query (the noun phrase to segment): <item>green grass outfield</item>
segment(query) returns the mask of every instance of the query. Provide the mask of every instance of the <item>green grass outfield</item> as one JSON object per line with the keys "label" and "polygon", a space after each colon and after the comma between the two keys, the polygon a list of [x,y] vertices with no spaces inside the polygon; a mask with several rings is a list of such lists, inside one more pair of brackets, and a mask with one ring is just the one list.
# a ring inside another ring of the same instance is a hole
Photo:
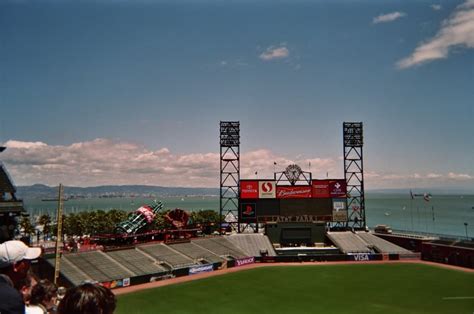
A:
{"label": "green grass outfield", "polygon": [[453,270],[418,264],[379,264],[375,265],[363,264],[343,265],[268,267],[252,269],[204,279],[157,288],[119,296],[116,313],[241,313],[404,313],[427,313],[474,314],[474,274]]}

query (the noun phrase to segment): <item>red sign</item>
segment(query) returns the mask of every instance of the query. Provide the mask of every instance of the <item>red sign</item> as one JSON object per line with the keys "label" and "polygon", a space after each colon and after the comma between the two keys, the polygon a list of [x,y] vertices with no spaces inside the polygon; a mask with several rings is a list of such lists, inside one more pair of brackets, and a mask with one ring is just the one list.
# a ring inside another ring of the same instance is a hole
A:
{"label": "red sign", "polygon": [[329,180],[313,180],[312,183],[312,197],[315,198],[330,198],[329,184]]}
{"label": "red sign", "polygon": [[347,196],[347,190],[346,181],[343,179],[339,179],[337,180],[330,180],[329,183],[329,193],[331,198],[343,197],[343,198]]}
{"label": "red sign", "polygon": [[311,194],[312,187],[310,186],[278,186],[276,192],[277,190],[277,198],[311,198],[312,192]]}
{"label": "red sign", "polygon": [[244,199],[249,198],[258,198],[259,193],[258,192],[258,181],[242,181],[241,179],[240,184],[240,198]]}

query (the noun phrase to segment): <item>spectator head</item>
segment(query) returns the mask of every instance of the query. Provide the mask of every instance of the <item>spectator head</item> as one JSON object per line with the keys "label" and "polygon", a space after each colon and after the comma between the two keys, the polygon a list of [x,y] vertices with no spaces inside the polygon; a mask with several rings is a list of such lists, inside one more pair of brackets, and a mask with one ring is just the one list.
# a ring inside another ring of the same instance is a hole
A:
{"label": "spectator head", "polygon": [[114,312],[116,304],[116,299],[114,294],[108,288],[90,283],[87,283],[68,290],[58,306],[58,314],[111,314]]}
{"label": "spectator head", "polygon": [[57,293],[57,286],[52,283],[48,280],[43,279],[38,282],[31,290],[31,296],[29,304],[32,305],[43,305],[48,311],[55,306]]}
{"label": "spectator head", "polygon": [[27,272],[27,276],[23,279],[19,280],[18,284],[20,293],[22,294],[24,302],[27,304],[29,303],[31,296],[31,292],[33,287],[37,284],[37,280],[36,276],[32,273],[31,269]]}
{"label": "spectator head", "polygon": [[12,281],[16,289],[20,289],[19,285],[20,285],[22,280],[26,277],[30,266],[30,260],[38,258],[41,254],[41,248],[32,248],[20,241],[12,240],[0,244],[0,273],[8,276]]}

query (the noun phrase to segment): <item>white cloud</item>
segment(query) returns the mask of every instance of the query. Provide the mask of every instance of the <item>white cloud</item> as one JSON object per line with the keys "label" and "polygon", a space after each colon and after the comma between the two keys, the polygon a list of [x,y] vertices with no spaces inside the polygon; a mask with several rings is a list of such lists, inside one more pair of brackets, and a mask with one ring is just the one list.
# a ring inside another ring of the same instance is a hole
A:
{"label": "white cloud", "polygon": [[469,180],[474,179],[474,177],[468,174],[461,174],[450,172],[448,175],[449,178],[455,180]]}
{"label": "white cloud", "polygon": [[442,6],[439,4],[433,4],[430,6],[433,10],[438,11],[442,9]]}
{"label": "white cloud", "polygon": [[259,58],[265,61],[268,61],[276,59],[281,59],[289,57],[290,53],[289,51],[285,45],[280,45],[282,46],[276,47],[272,46],[268,47],[265,51],[260,54]]}
{"label": "white cloud", "polygon": [[[131,184],[141,184],[171,186],[206,187],[219,187],[219,153],[210,152],[205,153],[176,154],[165,148],[151,150],[138,144],[101,138],[91,141],[75,143],[68,145],[53,145],[16,141],[9,141],[4,144],[8,147],[1,157],[15,183],[19,185],[27,185],[37,183],[56,185],[60,183],[72,186],[90,186],[112,184],[116,185]],[[280,156],[267,149],[261,149],[241,154],[241,178],[254,178],[257,170],[259,178],[273,178],[273,170],[282,171],[288,164],[297,163],[307,172],[311,161],[311,170],[314,176],[325,177],[328,171],[332,177],[342,177],[342,163],[335,158],[291,158]]]}
{"label": "white cloud", "polygon": [[396,11],[396,12],[389,13],[387,14],[383,14],[373,18],[372,24],[373,23],[374,24],[391,22],[403,17],[405,17],[407,14],[403,12]]}
{"label": "white cloud", "polygon": [[443,22],[441,28],[435,36],[426,42],[420,43],[413,53],[409,56],[397,62],[397,67],[401,69],[407,68],[439,59],[447,58],[449,53],[452,48],[459,46],[470,48],[474,48],[474,0],[468,0],[463,4],[458,6],[450,17]]}

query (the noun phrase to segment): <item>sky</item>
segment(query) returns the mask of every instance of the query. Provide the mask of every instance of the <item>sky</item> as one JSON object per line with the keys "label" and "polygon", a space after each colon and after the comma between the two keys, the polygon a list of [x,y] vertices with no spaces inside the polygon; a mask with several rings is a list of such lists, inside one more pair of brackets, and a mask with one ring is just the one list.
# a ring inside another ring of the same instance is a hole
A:
{"label": "sky", "polygon": [[474,0],[446,1],[350,1],[190,0],[186,1],[120,0],[73,1],[65,0],[2,0],[0,6],[0,141],[7,149],[0,157],[16,185],[35,184],[89,186],[109,184],[143,184],[168,186],[219,187],[219,121],[241,121],[241,178],[270,178],[274,170],[283,170],[289,163],[297,163],[316,178],[343,178],[342,122],[361,121],[364,125],[364,156],[365,184],[368,189],[439,187],[474,190]]}

